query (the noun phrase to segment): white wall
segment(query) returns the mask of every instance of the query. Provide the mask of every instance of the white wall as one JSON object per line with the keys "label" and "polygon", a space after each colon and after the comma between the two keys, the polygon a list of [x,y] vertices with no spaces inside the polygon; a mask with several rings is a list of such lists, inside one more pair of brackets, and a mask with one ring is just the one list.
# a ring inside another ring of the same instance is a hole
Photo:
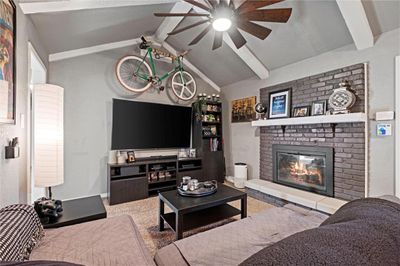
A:
{"label": "white wall", "polygon": [[[27,202],[27,135],[26,120],[28,97],[28,41],[31,42],[39,54],[43,62],[47,63],[47,51],[41,43],[35,27],[30,19],[24,15],[17,4],[17,36],[16,59],[16,76],[17,80],[16,84],[17,88],[16,125],[8,125],[0,124],[0,207],[10,204]],[[12,137],[18,137],[20,142],[21,156],[17,159],[12,159],[6,160],[4,148]],[[25,115],[25,121],[24,125],[21,124],[21,114]]]}
{"label": "white wall", "polygon": [[[370,115],[372,119],[377,111],[394,110],[395,104],[395,56],[400,54],[400,28],[383,34],[378,37],[373,48],[357,51],[353,44],[280,68],[272,70],[267,80],[246,80],[226,86],[222,89],[226,107],[233,99],[255,95],[259,97],[259,89],[265,87],[287,82],[353,64],[367,62],[369,63],[369,101]],[[251,127],[250,123],[230,124],[230,109],[225,108],[225,123],[224,133],[228,175],[232,175],[232,163],[239,161],[247,162],[252,170],[250,174],[250,178],[259,178],[259,137],[256,129]],[[394,156],[395,151],[394,137],[377,137],[375,131],[376,123],[372,121],[370,129],[370,182],[369,195],[374,196],[382,194],[394,194],[394,171],[395,167]]]}
{"label": "white wall", "polygon": [[[112,98],[125,98],[140,101],[174,104],[174,100],[168,96],[171,92],[160,92],[153,90],[139,94],[127,93],[117,81],[115,75],[115,66],[119,58],[134,51],[132,47],[128,47],[49,63],[49,82],[64,87],[65,92],[65,183],[53,188],[54,196],[61,199],[74,198],[97,194],[106,193],[107,175],[106,169],[109,151],[111,146]],[[203,92],[211,94],[217,92],[196,76],[198,88],[198,93]],[[162,63],[162,68],[173,68],[170,64]],[[165,151],[157,151],[154,153],[160,153]]]}

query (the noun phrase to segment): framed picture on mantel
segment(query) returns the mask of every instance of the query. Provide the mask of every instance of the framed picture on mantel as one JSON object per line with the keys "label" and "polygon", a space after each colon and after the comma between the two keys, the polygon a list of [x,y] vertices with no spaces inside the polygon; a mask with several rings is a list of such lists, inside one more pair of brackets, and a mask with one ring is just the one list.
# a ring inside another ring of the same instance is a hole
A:
{"label": "framed picture on mantel", "polygon": [[290,117],[291,107],[291,88],[283,90],[272,92],[269,95],[269,117],[270,119],[279,118],[286,118]]}
{"label": "framed picture on mantel", "polygon": [[15,50],[16,42],[15,44],[16,28],[16,8],[14,2],[11,0],[0,0],[0,123],[15,124],[15,118],[16,95],[15,82]]}

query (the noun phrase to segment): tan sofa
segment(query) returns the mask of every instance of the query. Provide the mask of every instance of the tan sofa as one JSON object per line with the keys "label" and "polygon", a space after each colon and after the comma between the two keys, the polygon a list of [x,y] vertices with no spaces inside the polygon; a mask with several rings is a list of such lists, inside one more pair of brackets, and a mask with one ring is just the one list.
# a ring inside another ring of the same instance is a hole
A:
{"label": "tan sofa", "polygon": [[271,208],[241,220],[201,233],[183,239],[175,242],[157,251],[155,258],[155,262],[160,266],[168,266],[173,265],[177,266],[198,265],[222,265],[226,266],[238,264],[262,249],[286,237],[298,232],[317,227],[329,216],[315,211],[305,209],[291,204],[282,207],[277,207]]}
{"label": "tan sofa", "polygon": [[43,260],[62,261],[86,265],[144,265],[155,265],[152,257],[146,248],[142,238],[137,227],[130,216],[124,215],[65,227],[45,230],[45,235],[38,245],[32,252],[30,256],[30,260]]}

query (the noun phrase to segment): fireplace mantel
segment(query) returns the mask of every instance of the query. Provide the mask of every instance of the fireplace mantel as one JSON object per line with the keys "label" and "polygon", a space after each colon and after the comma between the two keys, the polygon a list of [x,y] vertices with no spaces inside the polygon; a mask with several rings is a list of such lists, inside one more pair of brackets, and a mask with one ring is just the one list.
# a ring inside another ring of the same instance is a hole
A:
{"label": "fireplace mantel", "polygon": [[329,124],[346,123],[363,122],[367,122],[367,117],[366,113],[348,113],[350,114],[329,115],[313,116],[303,117],[289,118],[281,119],[277,119],[257,120],[252,122],[252,126],[256,127],[271,126],[278,126],[295,125],[318,124],[324,124],[328,123]]}

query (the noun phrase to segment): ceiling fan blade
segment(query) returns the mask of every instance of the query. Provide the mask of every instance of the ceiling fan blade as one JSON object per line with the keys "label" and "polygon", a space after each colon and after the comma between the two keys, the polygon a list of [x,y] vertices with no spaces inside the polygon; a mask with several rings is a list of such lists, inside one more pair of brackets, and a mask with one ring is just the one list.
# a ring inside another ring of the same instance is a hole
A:
{"label": "ceiling fan blade", "polygon": [[177,17],[181,16],[185,17],[189,16],[194,17],[208,17],[211,15],[209,14],[191,13],[154,13],[155,16],[160,17]]}
{"label": "ceiling fan blade", "polygon": [[249,21],[238,21],[237,23],[237,27],[253,35],[262,40],[266,39],[271,32],[272,30],[270,29],[257,24]]}
{"label": "ceiling fan blade", "polygon": [[287,22],[290,17],[292,10],[291,8],[284,8],[280,9],[275,9],[255,10],[247,13],[241,14],[241,18],[244,18],[250,21],[257,21],[274,22],[278,22],[283,23]]}
{"label": "ceiling fan blade", "polygon": [[244,2],[237,8],[236,12],[240,14],[255,10],[259,8],[261,8],[267,6],[284,1],[285,0],[248,0]]}
{"label": "ceiling fan blade", "polygon": [[207,6],[194,0],[184,0],[184,1],[200,8],[207,11],[211,11],[211,9]]}
{"label": "ceiling fan blade", "polygon": [[212,28],[212,24],[209,24],[202,32],[189,43],[189,46],[197,44],[211,29]]}
{"label": "ceiling fan blade", "polygon": [[214,8],[215,8],[219,5],[219,1],[217,0],[205,0]]}
{"label": "ceiling fan blade", "polygon": [[229,7],[233,10],[235,10],[235,7],[234,0],[230,0],[229,5]]}
{"label": "ceiling fan blade", "polygon": [[228,32],[229,35],[235,45],[237,49],[241,48],[242,46],[246,44],[246,41],[242,34],[240,33],[236,27],[232,27]]}
{"label": "ceiling fan blade", "polygon": [[212,49],[213,50],[217,49],[222,46],[223,36],[223,32],[217,31],[215,31],[215,35]]}
{"label": "ceiling fan blade", "polygon": [[201,21],[194,23],[185,27],[183,27],[179,29],[173,31],[167,34],[170,35],[174,35],[189,29],[200,25],[206,23],[210,21],[208,20],[201,20]]}

